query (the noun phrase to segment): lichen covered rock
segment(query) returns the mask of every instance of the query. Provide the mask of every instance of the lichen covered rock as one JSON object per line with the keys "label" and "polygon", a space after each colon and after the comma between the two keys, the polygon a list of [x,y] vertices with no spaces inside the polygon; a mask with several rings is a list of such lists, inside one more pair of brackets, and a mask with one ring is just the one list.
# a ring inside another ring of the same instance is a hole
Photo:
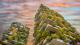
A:
{"label": "lichen covered rock", "polygon": [[[64,19],[64,17],[63,17],[58,13],[56,11],[49,9],[46,5],[45,7],[42,3],[36,15],[35,16],[35,24],[34,33],[35,41],[35,45],[48,45],[46,44],[52,42],[53,39],[58,39],[62,40],[65,44],[66,45],[70,44],[75,45],[77,44],[78,41],[79,43],[80,39],[80,34],[75,31],[77,30],[73,27],[72,26],[71,24]],[[53,45],[55,44],[50,44]],[[54,41],[53,40],[53,42],[54,42]],[[57,43],[58,43],[58,42],[57,41]]]}
{"label": "lichen covered rock", "polygon": [[4,32],[2,37],[1,44],[4,45],[25,45],[27,41],[27,39],[29,32],[29,28],[20,23],[16,22],[13,22],[7,32]]}

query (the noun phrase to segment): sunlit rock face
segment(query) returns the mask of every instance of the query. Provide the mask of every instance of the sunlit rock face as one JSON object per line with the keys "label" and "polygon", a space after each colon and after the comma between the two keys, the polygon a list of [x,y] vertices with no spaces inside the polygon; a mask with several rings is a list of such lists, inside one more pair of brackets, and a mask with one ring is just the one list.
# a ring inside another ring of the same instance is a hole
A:
{"label": "sunlit rock face", "polygon": [[[76,45],[78,41],[79,42],[80,40],[79,39],[80,39],[80,34],[79,33],[78,34],[75,28],[68,22],[64,19],[64,17],[63,17],[58,13],[56,11],[49,9],[48,7],[43,5],[42,3],[39,9],[38,9],[38,12],[36,13],[36,15],[35,15],[35,27],[34,30],[35,32],[34,32],[34,37],[35,37],[35,45],[47,45],[47,43],[49,43],[49,42],[54,42],[53,39],[59,39],[62,40],[62,43],[64,43],[63,45],[68,45],[68,44]],[[58,41],[56,40],[56,43],[58,43]],[[53,43],[50,43],[52,45],[52,44],[54,45]],[[61,42],[60,42],[61,43]],[[56,44],[57,45],[57,44]]]}
{"label": "sunlit rock face", "polygon": [[29,32],[29,28],[22,24],[17,22],[13,22],[10,27],[7,31],[3,33],[2,38],[0,37],[1,38],[0,41],[0,45],[25,45],[27,42],[27,40]]}

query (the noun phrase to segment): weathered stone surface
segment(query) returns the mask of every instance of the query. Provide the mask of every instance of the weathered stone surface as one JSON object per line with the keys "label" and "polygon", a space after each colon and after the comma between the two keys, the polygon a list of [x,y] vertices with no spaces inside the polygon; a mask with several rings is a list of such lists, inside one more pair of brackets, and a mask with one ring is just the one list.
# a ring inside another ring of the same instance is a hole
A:
{"label": "weathered stone surface", "polygon": [[[63,40],[58,39],[54,39],[49,43],[48,44],[49,45],[68,45],[64,43]],[[47,45],[47,44],[46,44],[46,45]]]}
{"label": "weathered stone surface", "polygon": [[0,44],[5,45],[25,45],[27,41],[27,39],[29,32],[29,28],[20,23],[16,22],[13,22],[10,27],[7,31],[8,32],[4,32],[2,38],[2,42],[1,40],[2,44],[1,42]]}
{"label": "weathered stone surface", "polygon": [[[35,25],[34,32],[35,30],[34,34],[35,40],[35,45],[36,45],[66,45],[56,40],[57,39],[61,40],[65,43],[70,43],[68,44],[76,45],[78,41],[79,43],[80,39],[80,34],[78,33],[76,33],[76,29],[74,27],[73,28],[71,24],[64,19],[64,17],[63,17],[58,13],[56,11],[49,9],[46,5],[45,7],[42,3],[36,15],[35,16]],[[53,41],[53,39],[54,39],[54,40]],[[57,44],[55,44],[55,43],[56,43]]]}

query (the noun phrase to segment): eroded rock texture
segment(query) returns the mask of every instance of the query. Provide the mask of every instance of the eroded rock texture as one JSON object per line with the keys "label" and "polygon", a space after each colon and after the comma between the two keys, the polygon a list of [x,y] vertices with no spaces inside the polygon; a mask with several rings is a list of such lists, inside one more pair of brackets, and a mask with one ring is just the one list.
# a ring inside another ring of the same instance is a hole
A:
{"label": "eroded rock texture", "polygon": [[[34,32],[35,30],[34,34],[35,40],[35,45],[67,45],[71,44],[69,45],[73,44],[71,45],[77,45],[77,41],[78,43],[80,40],[80,34],[77,33],[75,28],[73,27],[72,26],[72,25],[65,20],[64,17],[63,17],[58,13],[56,11],[49,9],[46,5],[45,7],[42,3],[36,15],[35,16],[35,25]],[[54,44],[54,43],[55,43],[56,44]]]}
{"label": "eroded rock texture", "polygon": [[2,37],[0,45],[25,45],[27,41],[27,39],[29,32],[29,28],[20,23],[16,22],[13,22],[10,27],[7,31],[8,32],[4,32]]}

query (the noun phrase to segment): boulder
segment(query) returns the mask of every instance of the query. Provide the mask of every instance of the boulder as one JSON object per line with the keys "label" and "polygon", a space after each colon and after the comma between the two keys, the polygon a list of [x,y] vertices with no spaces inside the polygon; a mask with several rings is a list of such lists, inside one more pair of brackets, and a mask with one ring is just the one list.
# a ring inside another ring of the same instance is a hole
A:
{"label": "boulder", "polygon": [[4,32],[2,38],[1,43],[2,41],[2,45],[25,45],[27,41],[27,39],[29,32],[29,28],[18,22],[13,22],[10,27],[7,31],[8,32]]}

